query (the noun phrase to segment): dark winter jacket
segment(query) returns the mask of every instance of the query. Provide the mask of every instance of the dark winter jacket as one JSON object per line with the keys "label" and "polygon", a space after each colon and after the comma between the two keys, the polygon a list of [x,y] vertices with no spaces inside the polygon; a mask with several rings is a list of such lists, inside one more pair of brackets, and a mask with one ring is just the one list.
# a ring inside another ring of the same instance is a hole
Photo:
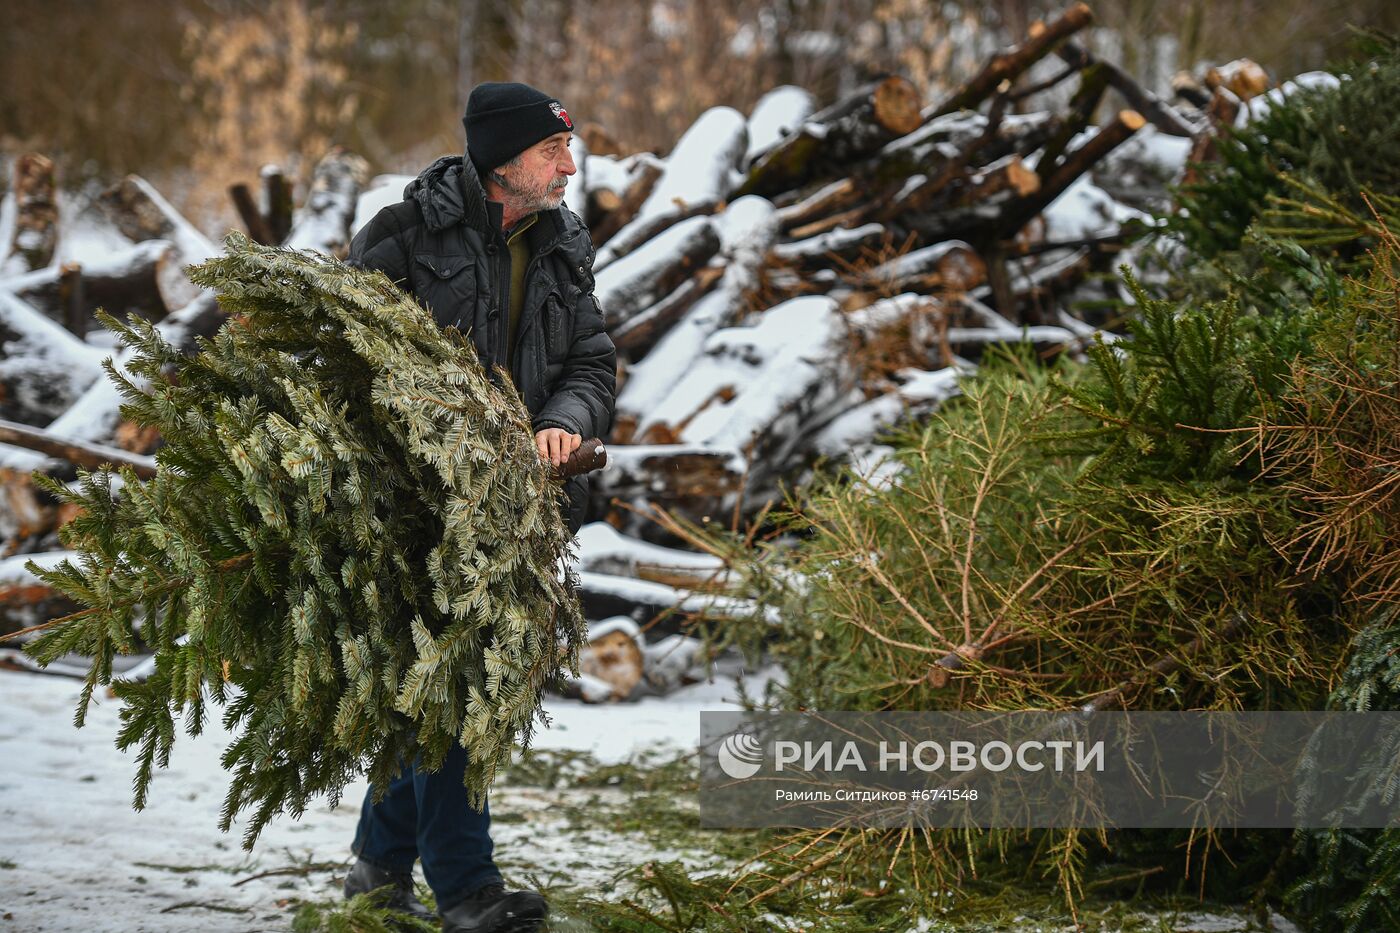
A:
{"label": "dark winter jacket", "polygon": [[[507,368],[528,409],[534,432],[554,426],[582,436],[605,438],[611,426],[616,396],[616,351],[593,293],[592,262],[595,254],[588,232],[577,216],[564,206],[543,212],[526,233],[530,254],[514,358],[506,362],[511,254],[500,230],[500,204],[487,201],[473,164],[459,156],[439,158],[405,188],[403,200],[380,210],[352,239],[348,263],[381,271],[415,297],[442,327],[454,326],[470,337],[488,374],[497,361]],[[561,510],[571,533],[582,525],[589,487],[588,476],[578,476],[564,482]]]}

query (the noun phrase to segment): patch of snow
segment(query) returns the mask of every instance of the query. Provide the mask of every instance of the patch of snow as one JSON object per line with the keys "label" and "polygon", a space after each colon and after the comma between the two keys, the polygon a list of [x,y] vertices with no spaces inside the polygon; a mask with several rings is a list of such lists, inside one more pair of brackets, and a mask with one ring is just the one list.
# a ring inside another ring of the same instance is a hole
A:
{"label": "patch of snow", "polygon": [[817,453],[831,457],[843,457],[859,444],[868,443],[879,433],[895,423],[912,409],[926,411],[960,393],[959,379],[967,373],[956,366],[933,371],[902,369],[898,374],[907,379],[892,392],[883,394],[841,414],[815,435],[812,444]]}
{"label": "patch of snow", "polygon": [[[713,593],[692,593],[687,595],[685,589],[630,577],[581,570],[577,575],[582,588],[592,593],[603,594],[633,602],[657,605],[673,605],[688,613],[706,613],[719,616],[736,617],[752,615],[757,607],[752,600]],[[764,618],[775,625],[778,620],[774,607],[764,607]]]}
{"label": "patch of snow", "polygon": [[1103,159],[1095,169],[1095,173],[1102,173],[1111,177],[1131,163],[1149,167],[1157,177],[1169,184],[1178,182],[1184,172],[1190,151],[1193,144],[1190,138],[1175,136],[1162,132],[1149,123]]}
{"label": "patch of snow", "polygon": [[715,571],[723,568],[725,562],[712,555],[656,545],[622,534],[606,522],[596,521],[584,525],[577,533],[578,555],[577,569],[619,575],[636,575],[638,565],[673,568],[701,571]]}
{"label": "patch of snow", "polygon": [[112,254],[127,252],[133,243],[96,209],[88,198],[76,196],[68,192],[59,192],[59,238],[51,265],[58,266],[70,262],[82,263],[84,270],[103,268],[112,265]]}
{"label": "patch of snow", "polygon": [[182,263],[187,264],[196,263],[216,255],[221,251],[218,247],[174,209],[163,196],[149,182],[138,176],[132,176],[131,181],[162,213],[172,228],[167,235],[179,251]]}
{"label": "patch of snow", "polygon": [[682,136],[666,161],[664,171],[650,195],[638,211],[637,220],[644,220],[659,214],[707,203],[717,203],[725,199],[729,191],[730,175],[747,149],[747,122],[742,114],[730,107],[718,106],[705,111]]}
{"label": "patch of snow", "polygon": [[[759,261],[777,234],[778,223],[776,210],[770,201],[758,195],[745,195],[728,204],[724,210],[715,216],[721,243],[721,251],[726,257],[734,258],[742,254],[757,252]],[[749,261],[753,261],[755,257],[748,256]]]}
{"label": "patch of snow", "polygon": [[0,373],[4,374],[5,383],[27,411],[45,413],[52,418],[99,380],[108,381],[101,364],[108,354],[83,342],[63,327],[8,292],[0,290],[0,320],[3,324],[4,335],[0,357]]}
{"label": "patch of snow", "polygon": [[55,569],[66,559],[76,564],[80,562],[78,552],[67,550],[17,555],[0,560],[0,585],[23,585],[36,582],[38,579],[24,565],[29,561],[33,561],[45,570]]}
{"label": "patch of snow", "polygon": [[0,467],[11,469],[26,473],[39,469],[49,462],[49,458],[45,455],[29,449],[7,444],[0,443]]}
{"label": "patch of snow", "polygon": [[[112,436],[120,419],[119,405],[124,401],[117,387],[105,373],[92,384],[77,401],[47,426],[46,430],[59,437],[86,442],[100,442]],[[136,380],[137,385],[145,385],[145,380]]]}
{"label": "patch of snow", "polygon": [[802,88],[791,85],[782,85],[765,93],[755,105],[747,123],[749,143],[743,164],[748,164],[788,135],[796,131],[815,110],[815,99],[811,93]]}
{"label": "patch of snow", "polygon": [[620,161],[612,156],[588,154],[585,159],[582,171],[585,191],[589,193],[601,190],[608,190],[620,195],[628,188],[632,176]]}
{"label": "patch of snow", "polygon": [[972,253],[974,248],[962,240],[949,240],[914,250],[880,265],[869,271],[870,278],[877,280],[899,280],[908,276],[920,274],[934,269],[942,258],[954,250],[960,249]]}
{"label": "patch of snow", "polygon": [[[804,296],[784,302],[758,316],[754,326],[730,327],[715,331],[704,342],[702,354],[663,398],[653,398],[638,431],[653,422],[686,423],[680,440],[689,443],[745,448],[770,427],[778,412],[801,398],[821,401],[836,388],[826,375],[845,327],[835,302],[826,296]],[[717,398],[726,389],[734,394],[727,401]]]}
{"label": "patch of snow", "polygon": [[855,228],[839,227],[804,239],[778,245],[773,248],[773,253],[776,258],[789,261],[804,257],[821,256],[862,242],[867,238],[884,233],[886,228],[880,223],[870,223]]}
{"label": "patch of snow", "polygon": [[[239,833],[221,834],[216,827],[229,778],[218,761],[231,736],[213,714],[200,737],[178,736],[169,767],[156,772],[145,811],[130,807],[135,756],[115,749],[121,703],[99,690],[84,729],[71,726],[81,683],[67,678],[0,671],[0,704],[8,713],[0,723],[0,752],[7,764],[0,772],[0,851],[13,866],[0,869],[0,907],[11,929],[74,933],[103,929],[141,930],[145,933],[226,933],[290,928],[289,898],[317,900],[333,897],[335,871],[256,874],[318,863],[349,865],[360,803],[367,787],[363,777],[347,786],[339,807],[316,800],[298,820],[284,815],[268,824],[252,854],[241,850]],[[740,710],[740,683],[756,695],[782,672],[774,667],[717,675],[664,697],[648,696],[634,703],[594,705],[549,695],[544,707],[553,724],[535,729],[531,748],[592,752],[603,765],[624,762],[648,750],[690,751],[699,745],[701,710]],[[497,785],[491,793],[492,812],[526,817],[492,824],[497,859],[509,879],[517,879],[516,866],[560,871],[582,886],[605,882],[616,866],[619,847],[637,842],[600,828],[582,833],[565,818],[548,818],[561,799],[587,798],[573,791]],[[578,869],[581,853],[598,869]]]}
{"label": "patch of snow", "polygon": [[741,309],[743,293],[755,285],[757,273],[777,232],[776,214],[765,199],[746,196],[735,201],[719,216],[722,252],[729,260],[721,280],[713,290],[698,300],[643,358],[632,365],[617,400],[616,411],[637,417],[639,433],[655,420],[653,410],[688,373],[702,355],[706,341],[719,329],[732,325]]}
{"label": "patch of snow", "polygon": [[620,632],[628,637],[640,642],[643,638],[641,630],[637,623],[628,616],[618,615],[589,624],[587,636],[589,643],[614,632]]}
{"label": "patch of snow", "polygon": [[13,191],[7,191],[0,199],[0,263],[8,255],[13,238],[14,225],[17,212],[16,201]]}
{"label": "patch of snow", "polygon": [[1117,201],[1085,175],[1078,178],[1042,212],[1046,222],[1046,239],[1051,241],[1072,240],[1113,233],[1131,218],[1150,224],[1154,223],[1151,216]]}

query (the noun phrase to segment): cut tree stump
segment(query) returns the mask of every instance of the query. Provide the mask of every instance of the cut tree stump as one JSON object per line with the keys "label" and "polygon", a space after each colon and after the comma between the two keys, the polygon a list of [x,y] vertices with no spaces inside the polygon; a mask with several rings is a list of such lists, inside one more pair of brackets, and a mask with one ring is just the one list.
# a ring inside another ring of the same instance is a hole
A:
{"label": "cut tree stump", "polygon": [[[132,310],[151,320],[161,320],[171,309],[169,301],[180,301],[182,294],[168,295],[161,288],[177,278],[183,278],[173,244],[166,240],[148,240],[92,260],[81,267],[84,307],[89,328],[95,321],[91,311],[100,306],[119,318]],[[71,294],[65,295],[62,269],[51,266],[13,278],[0,279],[0,286],[48,317],[67,326]]]}
{"label": "cut tree stump", "polygon": [[612,689],[612,700],[626,700],[642,681],[645,669],[645,659],[638,641],[640,634],[635,622],[625,617],[616,617],[591,626],[589,643],[580,653],[579,664],[581,672],[609,684]]}
{"label": "cut tree stump", "polygon": [[5,275],[40,269],[49,265],[53,258],[58,238],[58,213],[53,162],[44,155],[37,153],[25,153],[15,161],[13,190],[14,190],[16,210],[11,247],[12,255],[5,263]]}
{"label": "cut tree stump", "polygon": [[294,249],[313,250],[342,259],[348,255],[351,225],[355,215],[359,193],[369,179],[369,165],[363,158],[341,147],[334,147],[317,165],[304,207],[295,221],[283,245]]}

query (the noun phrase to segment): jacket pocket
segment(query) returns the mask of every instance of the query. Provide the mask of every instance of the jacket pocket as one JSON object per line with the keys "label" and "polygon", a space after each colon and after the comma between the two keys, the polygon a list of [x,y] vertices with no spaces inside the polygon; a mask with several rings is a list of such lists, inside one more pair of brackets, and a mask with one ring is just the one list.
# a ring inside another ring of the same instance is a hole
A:
{"label": "jacket pocket", "polygon": [[474,317],[476,294],[476,284],[471,262],[465,256],[446,256],[421,255],[414,257],[411,278],[415,294],[421,303],[431,311],[436,322],[441,326],[457,325],[464,333],[469,331]]}
{"label": "jacket pocket", "polygon": [[577,286],[566,283],[548,294],[543,309],[543,320],[547,361],[551,363],[560,363],[566,358],[572,344],[575,303],[582,292]]}

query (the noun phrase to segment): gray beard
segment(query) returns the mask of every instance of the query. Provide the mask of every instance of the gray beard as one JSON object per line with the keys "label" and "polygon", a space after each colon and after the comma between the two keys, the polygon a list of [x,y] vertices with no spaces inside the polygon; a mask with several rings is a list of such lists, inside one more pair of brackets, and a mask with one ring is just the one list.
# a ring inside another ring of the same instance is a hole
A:
{"label": "gray beard", "polygon": [[561,203],[563,184],[556,185],[552,180],[546,189],[542,191],[519,188],[502,174],[498,179],[504,194],[518,213],[524,215],[540,211],[553,209]]}

